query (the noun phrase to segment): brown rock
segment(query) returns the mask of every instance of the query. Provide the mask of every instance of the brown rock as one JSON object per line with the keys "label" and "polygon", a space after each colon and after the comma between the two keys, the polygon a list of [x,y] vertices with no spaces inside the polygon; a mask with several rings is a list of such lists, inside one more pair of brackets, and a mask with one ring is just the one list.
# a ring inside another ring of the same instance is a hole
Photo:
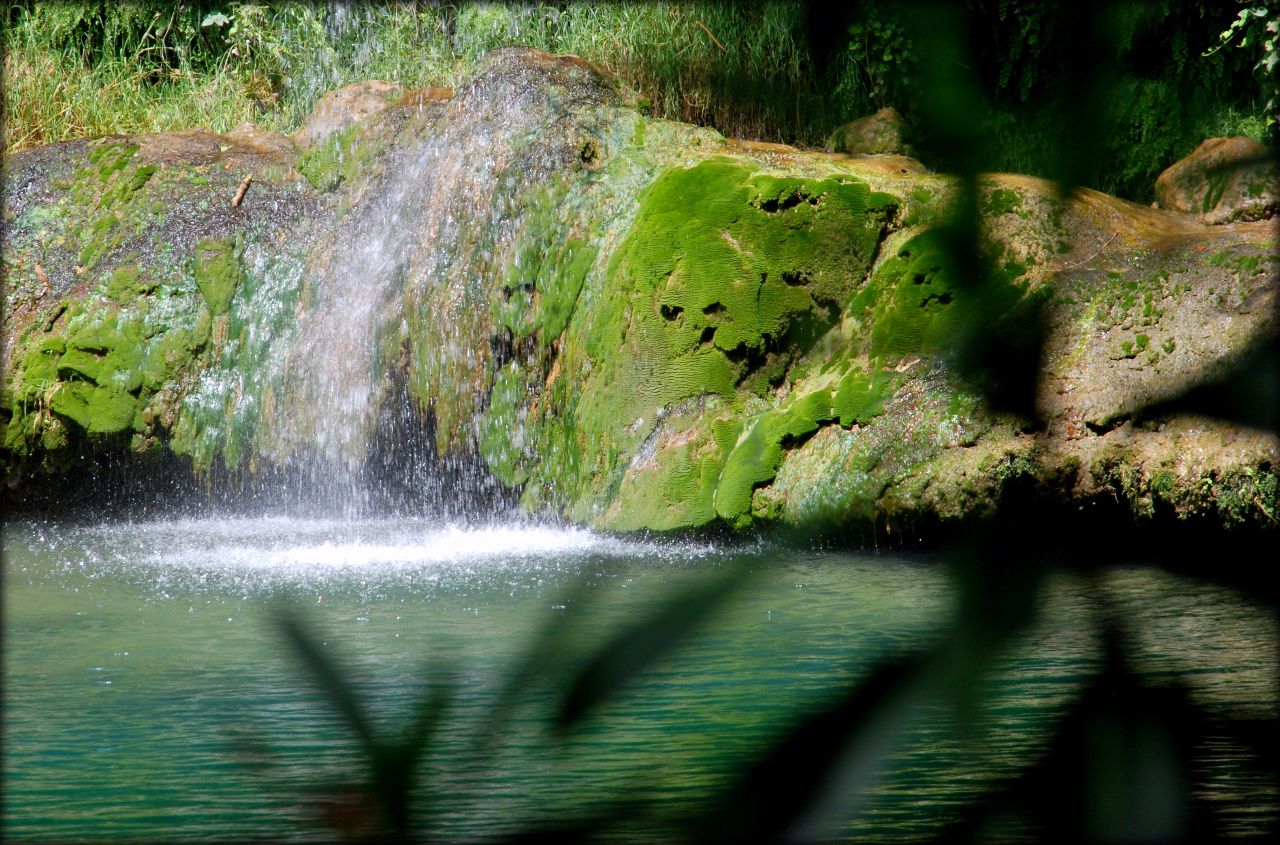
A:
{"label": "brown rock", "polygon": [[304,149],[396,103],[404,93],[402,86],[378,80],[369,80],[332,91],[321,97],[303,125],[292,138],[299,149]]}
{"label": "brown rock", "polygon": [[223,140],[264,154],[274,154],[290,158],[294,152],[294,145],[287,136],[274,132],[259,129],[256,125],[250,122],[243,122],[227,132],[223,136]]}
{"label": "brown rock", "polygon": [[1157,179],[1155,189],[1157,207],[1194,214],[1205,224],[1220,224],[1265,219],[1273,216],[1280,208],[1280,168],[1274,151],[1266,145],[1245,137],[1205,139],[1193,152],[1164,171]]}
{"label": "brown rock", "polygon": [[829,152],[840,152],[856,155],[911,155],[911,150],[905,139],[907,127],[904,119],[895,109],[888,107],[848,123],[835,130],[829,138],[826,147]]}

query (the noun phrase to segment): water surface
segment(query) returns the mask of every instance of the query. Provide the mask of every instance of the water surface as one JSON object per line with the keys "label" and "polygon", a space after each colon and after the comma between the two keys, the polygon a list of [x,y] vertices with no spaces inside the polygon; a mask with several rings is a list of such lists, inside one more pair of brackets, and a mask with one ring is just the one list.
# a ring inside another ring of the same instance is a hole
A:
{"label": "water surface", "polygon": [[[934,641],[948,620],[953,592],[945,569],[931,560],[893,555],[617,539],[581,530],[522,524],[460,527],[413,519],[336,521],[283,518],[166,521],[97,525],[31,521],[5,526],[4,835],[20,840],[118,839],[330,839],[336,788],[359,781],[361,754],[281,637],[274,621],[281,607],[292,608],[345,667],[385,733],[401,729],[428,676],[453,692],[450,714],[423,762],[433,824],[446,840],[491,836],[644,794],[669,813],[699,806],[776,733],[892,652]],[[1046,728],[1098,663],[1087,622],[1089,598],[1080,586],[1063,577],[1049,591],[1043,621],[999,664],[975,734],[962,741],[941,707],[912,714],[893,765],[868,796],[840,805],[831,835],[915,839],[929,835],[993,776],[1014,771],[1043,749]],[[1109,575],[1108,587],[1140,632],[1143,668],[1154,677],[1184,676],[1205,705],[1261,715],[1275,712],[1274,619],[1230,593],[1135,569]],[[680,650],[568,739],[546,727],[568,666],[674,590],[745,565],[753,576]],[[1248,833],[1275,824],[1275,786],[1240,769],[1241,750],[1227,743],[1209,751],[1201,788],[1230,829]],[[498,689],[545,636],[554,648],[540,657],[508,732],[489,719]],[[661,838],[661,829],[637,822],[626,838]]]}

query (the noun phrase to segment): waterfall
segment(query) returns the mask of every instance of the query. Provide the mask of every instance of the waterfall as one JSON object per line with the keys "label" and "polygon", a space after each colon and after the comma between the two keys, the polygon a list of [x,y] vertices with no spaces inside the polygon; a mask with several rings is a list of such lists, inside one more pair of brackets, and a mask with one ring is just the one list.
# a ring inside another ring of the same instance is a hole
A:
{"label": "waterfall", "polygon": [[567,59],[528,60],[529,51],[513,49],[493,53],[478,77],[448,100],[392,110],[369,136],[382,145],[336,195],[334,218],[306,254],[290,254],[288,244],[253,242],[244,249],[249,279],[233,307],[227,341],[217,364],[205,373],[184,406],[204,442],[228,467],[241,464],[260,494],[276,501],[353,515],[387,507],[456,510],[467,500],[491,497],[500,488],[474,456],[476,418],[491,380],[493,335],[487,294],[513,260],[513,241],[529,198],[558,180],[577,156],[590,121],[603,119],[610,89],[592,70]]}

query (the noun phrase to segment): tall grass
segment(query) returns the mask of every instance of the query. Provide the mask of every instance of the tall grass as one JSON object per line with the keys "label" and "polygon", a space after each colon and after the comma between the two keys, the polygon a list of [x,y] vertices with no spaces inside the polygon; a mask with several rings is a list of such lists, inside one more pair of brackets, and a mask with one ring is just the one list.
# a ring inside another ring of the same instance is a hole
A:
{"label": "tall grass", "polygon": [[[728,136],[818,146],[838,124],[890,104],[905,114],[925,142],[933,127],[920,117],[919,38],[906,12],[929,4],[882,4],[864,0],[820,14],[799,0],[581,2],[550,0],[494,3],[405,0],[253,3],[229,0],[40,3],[20,0],[0,8],[5,54],[3,149],[7,152],[78,137],[205,127],[221,132],[249,119],[265,129],[294,132],[323,93],[364,79],[381,79],[409,86],[458,86],[472,77],[481,58],[495,48],[518,44],[578,55],[615,72],[653,116],[712,126]],[[1267,132],[1248,58],[1224,50],[1210,58],[1199,56],[1236,12],[1228,0],[1205,0],[1195,20],[1175,14],[1175,0],[1143,6],[1148,23],[1113,32],[1123,87],[1098,165],[1080,178],[1091,187],[1146,202],[1156,175],[1208,136],[1245,134],[1262,140]],[[1047,5],[1019,11],[998,0],[964,0],[980,75],[987,79],[988,103],[971,118],[986,138],[984,168],[1053,176],[1072,129],[1063,114],[1072,97],[1055,72],[1076,47],[1068,11]],[[924,142],[916,149],[932,167],[946,155]],[[829,55],[811,41],[815,34],[835,49]]]}
{"label": "tall grass", "polygon": [[[166,29],[174,29],[152,9],[126,5],[118,14],[97,15],[103,9],[93,3],[5,8],[4,79],[4,148],[7,152],[66,139],[115,133],[157,131],[204,126],[222,131],[255,115],[255,103],[247,81],[225,73],[203,61],[203,47],[176,49]],[[96,30],[89,39],[83,31]]]}
{"label": "tall grass", "polygon": [[206,127],[223,132],[245,119],[283,133],[295,130],[325,91],[373,77],[410,86],[455,86],[469,79],[482,55],[501,46],[522,45],[581,56],[613,71],[649,105],[652,115],[714,126],[727,135],[810,144],[820,142],[830,128],[806,48],[804,5],[792,0],[738,4],[666,2],[584,4],[557,2],[428,4],[412,2],[350,3],[203,3],[184,6],[178,34],[165,43],[145,27],[165,15],[165,4],[136,4],[113,18],[100,3],[11,7],[5,65],[6,151],[88,135]]}

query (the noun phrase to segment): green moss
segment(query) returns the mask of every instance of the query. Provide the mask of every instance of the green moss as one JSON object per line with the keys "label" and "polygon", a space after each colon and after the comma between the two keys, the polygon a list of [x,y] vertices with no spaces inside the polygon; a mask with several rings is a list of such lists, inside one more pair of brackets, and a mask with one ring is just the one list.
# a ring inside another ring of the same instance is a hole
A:
{"label": "green moss", "polygon": [[1210,266],[1222,268],[1229,270],[1240,278],[1248,278],[1268,271],[1271,266],[1277,262],[1275,256],[1264,252],[1241,252],[1237,250],[1221,250],[1210,256],[1207,262]]}
{"label": "green moss", "polygon": [[[852,179],[811,180],[764,175],[728,158],[713,158],[693,167],[670,170],[639,195],[640,209],[628,235],[613,255],[606,272],[610,300],[594,303],[590,320],[576,331],[593,366],[577,408],[577,420],[598,477],[611,478],[621,471],[620,456],[635,454],[664,409],[694,398],[714,395],[731,402],[766,393],[784,377],[787,369],[834,321],[843,302],[862,279],[896,201]],[[734,520],[749,512],[752,479],[771,472],[777,456],[767,470],[750,470],[746,448],[730,473],[735,489],[716,510]],[[772,433],[770,421],[754,437]],[[776,438],[759,449],[777,448]]]}
{"label": "green moss", "polygon": [[846,427],[855,423],[865,425],[882,412],[884,404],[900,381],[900,376],[896,373],[879,370],[869,374],[860,369],[852,369],[840,382],[833,405],[833,413],[839,420],[841,425]]}
{"label": "green moss", "polygon": [[1000,188],[992,191],[987,197],[984,209],[988,215],[997,216],[1014,212],[1022,207],[1022,199],[1016,191],[1010,189]]}
{"label": "green moss", "polygon": [[227,313],[231,301],[243,279],[243,270],[238,257],[238,247],[235,238],[203,239],[196,244],[192,266],[196,284],[207,303],[211,314],[216,316]]}
{"label": "green moss", "polygon": [[137,407],[137,398],[117,387],[101,387],[85,382],[63,383],[60,388],[53,396],[50,405],[51,410],[68,418],[90,433],[99,434],[113,434],[131,428]]}
{"label": "green moss", "polygon": [[715,417],[709,425],[702,421],[681,421],[670,438],[672,445],[658,449],[648,464],[628,473],[617,494],[617,509],[603,520],[603,526],[613,530],[630,530],[647,529],[665,531],[704,525],[716,519],[715,495],[726,455],[733,446],[739,427],[738,421],[730,417]]}
{"label": "green moss", "polygon": [[1207,175],[1207,185],[1201,208],[1202,213],[1207,213],[1213,210],[1221,200],[1232,179],[1232,174],[1223,169],[1216,172],[1211,171]]}
{"label": "green moss", "polygon": [[785,409],[765,412],[746,424],[743,433],[727,458],[717,484],[714,500],[717,515],[736,527],[743,527],[751,522],[752,495],[756,486],[769,482],[774,478],[785,446],[815,431],[821,423],[832,418],[832,398],[829,391],[819,390],[794,400]]}
{"label": "green moss", "polygon": [[107,297],[121,303],[126,304],[134,301],[137,297],[149,294],[155,291],[159,284],[157,280],[143,275],[142,271],[136,263],[121,264],[114,269],[108,279],[105,291]]}
{"label": "green moss", "polygon": [[563,237],[557,219],[568,188],[561,183],[532,199],[523,216],[521,245],[506,272],[498,300],[493,303],[492,316],[495,324],[509,329],[517,339],[537,335],[543,344],[553,341],[565,330],[572,316],[580,293],[597,254],[595,246],[582,237]]}
{"label": "green moss", "polygon": [[[800,377],[792,370],[840,315],[840,306],[862,282],[898,201],[848,177],[795,179],[763,173],[750,164],[719,156],[690,167],[669,168],[639,192],[636,214],[604,267],[589,244],[606,242],[595,229],[596,215],[573,217],[579,196],[569,183],[555,186],[522,213],[517,256],[504,269],[492,323],[505,329],[514,360],[497,373],[481,429],[481,453],[502,481],[525,485],[520,503],[527,508],[556,508],[571,518],[619,529],[695,527],[720,518],[741,524],[751,519],[752,488],[773,473],[783,448],[814,429],[813,418],[832,419],[834,380],[825,378],[820,412],[803,412],[809,400],[766,417],[745,445],[738,445],[741,416],[767,408],[778,385]],[[635,183],[646,171],[628,172],[613,145],[604,159],[612,180]],[[751,444],[763,437],[763,459],[751,460]]]}
{"label": "green moss", "polygon": [[[732,397],[736,385],[775,350],[793,353],[831,324],[836,303],[858,280],[848,265],[863,269],[879,236],[891,198],[873,194],[861,183],[830,181],[815,183],[753,175],[748,167],[725,159],[713,159],[693,168],[668,172],[641,196],[641,210],[629,236],[615,254],[608,270],[616,288],[630,295],[605,306],[588,336],[589,351],[596,360],[610,361],[624,348],[640,357],[621,369],[622,387],[631,395],[652,393],[652,404],[663,405],[706,392]],[[646,363],[666,371],[666,385],[652,384]]]}
{"label": "green moss", "polygon": [[926,187],[921,185],[912,188],[908,194],[908,202],[906,206],[906,213],[902,222],[905,227],[926,226],[932,225],[938,218],[941,211],[940,204],[936,199],[935,192]]}
{"label": "green moss", "polygon": [[943,234],[940,230],[929,230],[908,240],[891,259],[884,261],[871,280],[852,302],[850,308],[853,313],[867,315],[872,326],[869,352],[874,357],[899,357],[910,354],[935,354],[955,347],[966,333],[1009,312],[1022,296],[1024,287],[1015,281],[1026,269],[1011,261],[995,269],[983,279],[962,285]]}
{"label": "green moss", "polygon": [[306,149],[298,158],[298,169],[316,190],[323,192],[333,191],[345,182],[351,182],[360,172],[362,167],[372,161],[376,152],[375,145],[365,142],[362,136],[362,125],[358,123]]}
{"label": "green moss", "polygon": [[44,449],[65,439],[65,431],[50,416],[54,414],[65,417],[90,434],[113,434],[131,427],[138,407],[137,392],[142,385],[141,362],[141,338],[136,324],[121,320],[117,312],[109,310],[90,313],[68,337],[47,337],[39,340],[22,358],[22,364],[16,374],[10,425],[6,435],[6,447],[20,454],[28,454],[38,441]]}
{"label": "green moss", "polygon": [[90,152],[88,165],[76,171],[69,190],[70,204],[68,230],[77,252],[77,264],[84,269],[89,269],[122,243],[130,234],[138,232],[150,214],[150,204],[135,199],[156,172],[155,165],[132,166],[132,159],[138,149],[137,145],[111,140],[96,143]]}
{"label": "green moss", "polygon": [[478,445],[480,453],[495,476],[504,483],[513,486],[521,485],[528,479],[527,456],[522,439],[522,409],[528,390],[523,371],[515,366],[508,366],[499,371],[491,391],[489,407],[481,422]]}
{"label": "green moss", "polygon": [[165,317],[175,325],[149,323],[148,299],[135,295],[147,287],[136,264],[123,264],[112,273],[104,287],[116,298],[87,298],[57,309],[52,318],[39,322],[21,338],[17,352],[18,364],[11,373],[13,389],[4,397],[8,420],[4,436],[8,460],[36,460],[41,467],[59,465],[49,454],[82,440],[72,440],[71,433],[77,429],[91,438],[108,437],[134,430],[146,431],[141,416],[154,395],[194,362],[197,347],[190,343],[190,333],[178,325],[182,318]]}

